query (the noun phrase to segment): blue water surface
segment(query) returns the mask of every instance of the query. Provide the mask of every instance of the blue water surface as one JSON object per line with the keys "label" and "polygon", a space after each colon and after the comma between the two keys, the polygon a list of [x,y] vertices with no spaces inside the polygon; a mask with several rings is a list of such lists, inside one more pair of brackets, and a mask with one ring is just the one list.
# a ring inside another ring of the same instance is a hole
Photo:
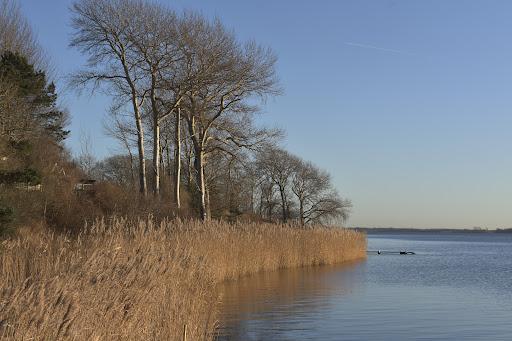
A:
{"label": "blue water surface", "polygon": [[368,250],[412,250],[417,255],[369,255],[366,261],[346,265],[297,269],[259,274],[226,284],[222,288],[223,298],[219,340],[248,341],[285,340],[505,340],[512,340],[512,234],[480,233],[404,233],[372,234],[368,235]]}

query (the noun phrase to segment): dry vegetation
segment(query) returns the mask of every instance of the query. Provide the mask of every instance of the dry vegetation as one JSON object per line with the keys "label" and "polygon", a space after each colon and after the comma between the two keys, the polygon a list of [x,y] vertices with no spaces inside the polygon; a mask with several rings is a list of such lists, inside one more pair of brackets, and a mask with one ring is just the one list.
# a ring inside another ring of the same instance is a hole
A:
{"label": "dry vegetation", "polygon": [[[270,48],[239,39],[218,20],[211,20],[194,11],[181,14],[151,1],[127,0],[76,0],[72,6],[73,45],[88,57],[87,66],[73,78],[72,85],[98,87],[113,97],[111,133],[126,151],[97,163],[84,142],[81,155],[73,161],[62,144],[69,132],[67,111],[59,106],[56,88],[31,28],[14,0],[0,0],[0,237],[0,266],[0,339],[27,340],[182,340],[185,325],[189,341],[214,339],[220,297],[217,283],[253,273],[295,267],[338,263],[365,257],[366,238],[358,232],[313,226],[346,219],[352,204],[338,195],[327,173],[278,147],[280,131],[255,125],[258,105],[281,92],[275,68],[276,58]],[[80,230],[85,221],[116,215],[127,218],[95,222]],[[228,224],[210,218],[232,221],[247,219],[255,222]],[[293,222],[299,226],[259,223],[264,220],[270,222]],[[194,216],[206,221],[181,220]],[[91,185],[86,191],[82,185],[84,181]],[[145,164],[151,158],[151,172]],[[152,214],[145,222],[138,219]]]}
{"label": "dry vegetation", "polygon": [[117,219],[95,223],[78,236],[66,236],[48,232],[20,231],[19,236],[0,243],[0,339],[39,340],[182,340],[183,326],[187,324],[188,340],[208,340],[214,337],[219,297],[216,288],[217,283],[255,272],[284,268],[338,263],[365,257],[366,239],[364,235],[343,229],[313,228],[304,229],[289,226],[249,223],[230,224],[211,221],[205,224],[193,221],[168,221],[155,225],[151,220],[135,222]]}

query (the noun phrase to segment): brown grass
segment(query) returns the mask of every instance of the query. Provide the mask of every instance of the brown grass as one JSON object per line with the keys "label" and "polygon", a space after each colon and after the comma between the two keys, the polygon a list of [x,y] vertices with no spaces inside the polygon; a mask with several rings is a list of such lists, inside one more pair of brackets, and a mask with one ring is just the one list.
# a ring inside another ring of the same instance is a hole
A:
{"label": "brown grass", "polygon": [[151,221],[129,222],[118,218],[107,222],[101,221],[74,238],[48,232],[22,231],[18,237],[4,241],[0,246],[0,339],[31,340],[182,340],[183,326],[187,324],[188,340],[211,340],[214,335],[219,297],[216,288],[217,283],[260,271],[276,270],[281,268],[338,263],[365,257],[366,239],[364,235],[348,230],[323,228],[301,229],[288,226],[248,223],[231,225],[220,222],[201,223],[193,221],[168,221],[155,226]]}

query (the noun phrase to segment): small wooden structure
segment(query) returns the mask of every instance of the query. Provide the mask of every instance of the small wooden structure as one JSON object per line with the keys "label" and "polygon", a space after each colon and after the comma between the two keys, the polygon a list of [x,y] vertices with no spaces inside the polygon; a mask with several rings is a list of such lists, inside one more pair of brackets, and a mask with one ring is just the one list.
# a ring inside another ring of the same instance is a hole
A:
{"label": "small wooden structure", "polygon": [[82,179],[77,183],[75,184],[74,188],[76,192],[81,193],[89,193],[94,192],[96,180],[90,179]]}

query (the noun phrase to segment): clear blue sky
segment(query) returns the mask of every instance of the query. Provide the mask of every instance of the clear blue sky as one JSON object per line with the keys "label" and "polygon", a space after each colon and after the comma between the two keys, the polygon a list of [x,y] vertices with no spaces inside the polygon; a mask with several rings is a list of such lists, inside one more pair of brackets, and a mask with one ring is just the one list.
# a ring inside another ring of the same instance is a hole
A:
{"label": "clear blue sky", "polygon": [[[353,201],[354,207],[349,226],[441,227],[512,227],[512,1],[425,1],[419,0],[383,1],[285,1],[193,0],[163,1],[178,10],[185,8],[198,9],[208,16],[218,16],[243,39],[254,39],[273,48],[279,57],[278,71],[286,93],[266,104],[261,122],[287,129],[287,149],[330,171],[340,192]],[[24,12],[28,17],[61,76],[82,66],[85,58],[67,47],[70,31],[68,9],[72,0],[20,0]],[[109,100],[100,96],[76,98],[75,93],[66,93],[62,100],[73,115],[72,134],[68,144],[74,151],[78,150],[80,131],[91,134],[95,152],[99,158],[117,150],[103,134],[102,122]]]}

